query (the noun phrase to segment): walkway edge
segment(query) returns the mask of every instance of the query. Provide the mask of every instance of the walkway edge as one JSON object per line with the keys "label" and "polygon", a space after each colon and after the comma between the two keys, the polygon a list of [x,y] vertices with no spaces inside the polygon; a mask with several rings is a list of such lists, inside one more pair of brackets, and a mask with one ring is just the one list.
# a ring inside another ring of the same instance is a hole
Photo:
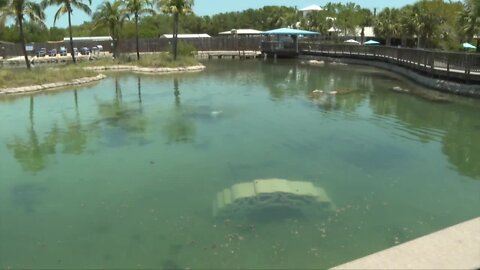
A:
{"label": "walkway edge", "polygon": [[303,55],[298,58],[304,60],[311,59],[332,61],[350,64],[365,65],[372,66],[393,72],[399,75],[402,75],[415,82],[427,87],[439,90],[443,92],[465,96],[480,98],[480,85],[472,84],[464,84],[425,76],[415,71],[389,63],[375,60],[366,60],[349,58],[345,56],[342,57],[326,56]]}
{"label": "walkway edge", "polygon": [[480,269],[480,217],[458,224],[408,242],[362,258],[331,268],[336,270],[343,269]]}

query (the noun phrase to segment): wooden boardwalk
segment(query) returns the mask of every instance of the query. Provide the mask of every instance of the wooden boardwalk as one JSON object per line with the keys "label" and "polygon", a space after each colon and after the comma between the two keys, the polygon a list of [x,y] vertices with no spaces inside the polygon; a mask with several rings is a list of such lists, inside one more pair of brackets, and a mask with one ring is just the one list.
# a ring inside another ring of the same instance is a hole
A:
{"label": "wooden boardwalk", "polygon": [[305,55],[338,58],[348,58],[382,62],[403,67],[429,77],[470,84],[480,84],[480,54],[461,52],[449,52],[407,48],[403,48],[380,46],[368,46],[336,44],[302,43],[296,45],[273,42],[263,42],[261,46],[262,53],[275,56],[295,57],[299,55]]}

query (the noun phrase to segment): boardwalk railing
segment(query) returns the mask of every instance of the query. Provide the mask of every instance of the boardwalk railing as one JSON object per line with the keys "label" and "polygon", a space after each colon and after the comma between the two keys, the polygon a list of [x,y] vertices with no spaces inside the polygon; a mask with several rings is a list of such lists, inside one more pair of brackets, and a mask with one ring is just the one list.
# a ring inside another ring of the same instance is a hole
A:
{"label": "boardwalk railing", "polygon": [[[298,53],[304,55],[311,55],[337,57],[346,57],[356,59],[373,60],[390,63],[410,69],[428,76],[438,78],[469,83],[480,83],[480,54],[470,53],[462,53],[417,49],[403,48],[380,46],[368,46],[337,44],[298,43]],[[270,54],[280,53],[296,55],[296,50],[293,42],[280,44],[276,42],[262,42],[262,52]]]}

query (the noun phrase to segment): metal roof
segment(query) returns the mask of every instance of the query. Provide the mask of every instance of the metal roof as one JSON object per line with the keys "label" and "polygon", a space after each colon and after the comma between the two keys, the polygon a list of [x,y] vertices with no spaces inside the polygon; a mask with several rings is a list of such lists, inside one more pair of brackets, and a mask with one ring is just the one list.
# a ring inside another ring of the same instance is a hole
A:
{"label": "metal roof", "polygon": [[263,32],[264,35],[318,35],[321,33],[309,31],[299,29],[283,28],[278,28],[280,29],[276,29]]}
{"label": "metal roof", "polygon": [[[184,38],[210,38],[211,36],[207,34],[178,34],[177,38],[181,39]],[[165,34],[160,37],[161,38],[165,38],[169,39],[173,38],[173,34]]]}
{"label": "metal roof", "polygon": [[311,5],[309,6],[308,6],[299,10],[300,11],[320,11],[324,9],[317,5]]}
{"label": "metal roof", "polygon": [[[73,41],[109,41],[114,39],[110,36],[93,36],[91,37],[72,37]],[[68,41],[71,39],[68,37],[66,37],[62,40],[64,41]]]}
{"label": "metal roof", "polygon": [[221,32],[218,34],[223,35],[231,35],[233,31],[236,31],[236,34],[239,35],[260,35],[264,32],[258,30],[252,29],[231,29],[233,30]]}

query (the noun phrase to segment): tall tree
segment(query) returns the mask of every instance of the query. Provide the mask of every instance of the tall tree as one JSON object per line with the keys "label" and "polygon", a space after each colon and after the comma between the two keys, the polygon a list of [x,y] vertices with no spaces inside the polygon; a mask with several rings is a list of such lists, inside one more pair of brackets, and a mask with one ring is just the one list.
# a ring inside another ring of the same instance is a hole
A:
{"label": "tall tree", "polygon": [[157,5],[163,13],[167,14],[171,14],[173,17],[173,43],[172,47],[173,53],[173,60],[176,60],[177,56],[178,31],[179,23],[179,16],[182,15],[193,13],[192,9],[193,3],[194,5],[194,0],[158,0]]}
{"label": "tall tree", "polygon": [[351,35],[356,36],[357,33],[356,28],[360,24],[359,15],[361,7],[354,3],[350,2],[343,5],[339,4],[338,8],[338,12],[336,20],[339,27],[344,30],[344,36]]}
{"label": "tall tree", "polygon": [[399,10],[394,8],[384,8],[378,15],[376,21],[376,26],[374,30],[377,35],[386,38],[386,45],[389,46],[391,45],[391,39],[398,34],[399,24]]}
{"label": "tall tree", "polygon": [[73,37],[72,32],[71,17],[73,12],[73,8],[76,8],[84,12],[89,15],[91,14],[91,10],[89,6],[92,3],[91,0],[87,0],[89,5],[82,2],[82,0],[42,0],[42,8],[53,5],[60,6],[55,14],[54,19],[54,26],[58,19],[66,13],[68,14],[68,23],[70,43],[70,49],[73,63],[76,63],[76,61],[73,44]]}
{"label": "tall tree", "polygon": [[363,44],[365,40],[365,27],[367,27],[372,26],[374,22],[374,18],[372,13],[369,9],[363,8],[359,10],[357,15],[358,17],[359,25],[361,28],[361,34],[360,32],[361,38],[361,44]]}
{"label": "tall tree", "polygon": [[34,2],[27,0],[8,0],[6,4],[0,9],[0,25],[4,24],[6,20],[10,18],[14,20],[19,29],[20,36],[20,40],[24,56],[27,69],[31,68],[30,62],[28,58],[28,54],[26,50],[25,43],[24,27],[25,17],[29,17],[31,21],[41,25],[42,27],[46,27],[44,22],[45,14],[42,9],[40,5]]}
{"label": "tall tree", "polygon": [[[467,41],[471,41],[471,40],[475,34],[479,35],[480,29],[480,0],[465,0],[464,8],[459,17],[460,22],[462,26],[464,34],[466,37]],[[480,39],[477,39],[477,52],[480,52]]]}
{"label": "tall tree", "polygon": [[101,27],[106,27],[109,29],[109,33],[113,39],[113,56],[115,59],[118,55],[117,49],[120,37],[120,31],[127,17],[127,13],[125,11],[122,7],[122,0],[115,0],[113,3],[106,1],[99,7],[93,16],[94,25],[94,29]]}
{"label": "tall tree", "polygon": [[135,26],[136,49],[137,56],[137,60],[141,59],[140,58],[139,47],[139,35],[138,26],[139,16],[140,16],[144,14],[149,14],[153,15],[155,13],[153,9],[151,8],[152,4],[150,0],[128,0],[126,3],[126,8],[127,12],[134,16]]}

